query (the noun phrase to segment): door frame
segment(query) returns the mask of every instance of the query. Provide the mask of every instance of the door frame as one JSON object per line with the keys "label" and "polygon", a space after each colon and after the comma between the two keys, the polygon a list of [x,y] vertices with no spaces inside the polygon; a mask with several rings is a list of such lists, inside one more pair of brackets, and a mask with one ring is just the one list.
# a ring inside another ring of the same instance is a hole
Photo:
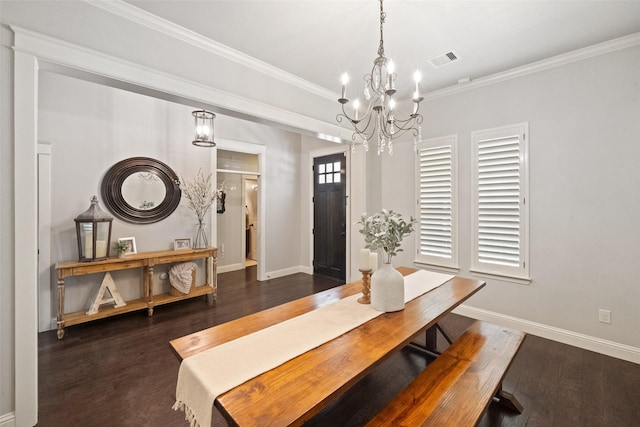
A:
{"label": "door frame", "polygon": [[346,205],[345,215],[346,221],[345,252],[345,274],[346,282],[351,281],[351,231],[352,225],[350,219],[352,217],[351,212],[352,205],[351,200],[351,153],[350,146],[346,145],[337,145],[334,147],[328,147],[309,151],[307,162],[308,168],[307,168],[310,178],[308,182],[308,204],[309,226],[308,234],[309,274],[313,274],[314,244],[313,228],[314,226],[314,204],[313,200],[314,190],[314,177],[313,173],[314,159],[316,158],[334,154],[345,153],[345,163],[347,168],[345,189]]}
{"label": "door frame", "polygon": [[[242,175],[254,175],[258,183],[258,223],[262,225],[258,230],[257,237],[258,241],[257,280],[262,281],[267,280],[264,255],[266,250],[265,235],[265,228],[266,218],[265,211],[266,189],[266,184],[262,174],[266,169],[266,146],[221,138],[216,138],[217,148],[227,151],[231,151],[257,155],[258,159],[258,173],[248,172],[237,172]],[[216,221],[216,244],[217,242],[217,219]],[[243,256],[242,261],[243,268],[245,263]],[[245,241],[243,235],[241,241]],[[245,244],[242,244],[243,249]]]}
{"label": "door frame", "polygon": [[51,166],[52,144],[39,142],[37,147],[38,161],[38,332],[42,332],[56,329],[56,315],[54,314],[53,303],[55,296],[52,285],[54,277],[51,267],[51,209],[52,205],[51,194]]}

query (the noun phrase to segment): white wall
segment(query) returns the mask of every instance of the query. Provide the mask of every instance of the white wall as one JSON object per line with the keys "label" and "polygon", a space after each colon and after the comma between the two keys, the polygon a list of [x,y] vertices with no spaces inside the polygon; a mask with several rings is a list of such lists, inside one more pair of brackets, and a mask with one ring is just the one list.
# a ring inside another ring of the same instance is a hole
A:
{"label": "white wall", "polygon": [[[266,185],[266,193],[265,208],[268,217],[279,217],[277,222],[268,221],[261,229],[266,242],[266,252],[263,257],[269,267],[268,271],[275,272],[286,270],[294,266],[301,266],[301,252],[299,236],[301,217],[299,209],[301,193],[300,177],[301,171],[300,154],[300,136],[296,138],[284,139],[276,141],[269,145],[266,155],[266,162],[268,166],[264,174],[263,185]],[[268,277],[274,276],[268,273]]]}
{"label": "white wall", "polygon": [[[457,134],[459,139],[460,273],[469,277],[471,246],[471,156],[470,135],[472,131],[529,121],[530,141],[530,263],[532,281],[528,286],[490,279],[486,287],[469,301],[469,306],[562,330],[569,334],[580,334],[640,349],[640,317],[638,311],[640,300],[638,245],[640,240],[640,176],[638,165],[640,158],[640,47],[636,46],[501,83],[426,102],[424,113],[423,138],[430,138]],[[411,144],[397,144],[394,156],[383,163],[383,206],[413,212],[413,156]],[[404,245],[406,252],[397,258],[398,265],[412,263],[415,235]],[[611,310],[611,325],[598,323],[598,308]]]}
{"label": "white wall", "polygon": [[[148,156],[166,163],[187,181],[201,169],[205,174],[213,171],[213,150],[192,146],[192,108],[52,73],[42,73],[40,80],[40,106],[39,127],[41,140],[51,143],[52,161],[52,262],[78,259],[74,218],[88,207],[90,196],[99,195],[102,176],[116,162],[134,156]],[[299,269],[303,262],[299,236],[300,218],[300,136],[268,127],[218,115],[216,122],[216,136],[227,139],[238,138],[267,145],[267,170],[264,174],[264,182],[270,189],[265,202],[267,221],[265,225],[267,252],[265,260],[267,271]],[[139,225],[126,223],[116,218],[113,222],[112,241],[120,237],[135,237],[139,252],[172,248],[174,238],[194,236],[196,218],[184,201],[171,216],[159,223]],[[212,230],[221,230],[216,242],[225,244],[225,258],[220,260],[221,266],[241,263],[241,184],[241,175],[218,173],[218,178],[236,186],[236,190],[227,192],[227,211],[221,215],[211,213],[208,228],[211,242],[217,239]],[[84,310],[90,303],[97,284],[102,280],[102,274],[67,279],[66,311]],[[139,271],[124,271],[112,273],[124,299],[140,297]],[[156,291],[168,290],[169,282],[156,279]],[[204,272],[200,266],[198,283],[202,283]],[[158,277],[167,267],[154,271]]]}
{"label": "white wall", "polygon": [[[200,168],[206,174],[212,171],[213,151],[191,145],[193,126],[191,108],[51,73],[41,73],[39,107],[39,137],[51,145],[52,190],[51,233],[51,263],[78,259],[74,218],[89,207],[90,196],[97,195],[104,210],[108,211],[102,200],[100,187],[104,174],[113,164],[130,157],[141,156],[154,158],[165,163],[186,180],[190,180]],[[172,249],[174,238],[193,237],[197,219],[184,201],[172,215],[158,223],[141,225],[128,223],[114,217],[112,229],[112,242],[122,237],[135,237],[138,252]],[[66,279],[67,291],[65,297],[66,311],[76,311],[88,308],[102,274]],[[140,271],[131,270],[112,274],[124,299],[141,298]],[[157,291],[169,289],[169,282],[156,279]],[[204,265],[200,265],[197,283],[204,283]],[[158,277],[170,267],[165,266],[154,271]],[[211,215],[207,229],[211,230]]]}

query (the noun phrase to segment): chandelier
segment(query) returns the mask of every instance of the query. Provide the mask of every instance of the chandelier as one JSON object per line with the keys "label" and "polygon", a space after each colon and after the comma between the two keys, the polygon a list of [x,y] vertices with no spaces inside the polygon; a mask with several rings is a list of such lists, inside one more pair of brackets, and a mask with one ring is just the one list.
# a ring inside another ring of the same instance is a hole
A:
{"label": "chandelier", "polygon": [[348,76],[345,72],[342,77],[342,88],[341,97],[337,100],[341,105],[342,111],[336,118],[339,124],[345,119],[353,126],[354,132],[352,136],[352,150],[358,144],[362,144],[366,152],[369,148],[369,142],[377,137],[377,151],[378,155],[386,151],[391,155],[393,154],[393,140],[410,131],[414,136],[414,144],[421,139],[421,124],[424,118],[418,113],[420,102],[424,99],[420,95],[419,87],[421,76],[419,70],[414,74],[415,88],[412,100],[414,104],[412,111],[408,118],[398,118],[395,113],[396,103],[394,96],[396,92],[394,66],[393,62],[385,57],[384,51],[383,30],[386,14],[383,9],[383,0],[380,0],[380,41],[378,51],[378,56],[375,60],[371,73],[364,76],[365,85],[364,90],[364,96],[366,107],[360,115],[360,102],[357,98],[353,104],[352,116],[348,114],[344,106],[351,101],[347,97],[347,90]]}

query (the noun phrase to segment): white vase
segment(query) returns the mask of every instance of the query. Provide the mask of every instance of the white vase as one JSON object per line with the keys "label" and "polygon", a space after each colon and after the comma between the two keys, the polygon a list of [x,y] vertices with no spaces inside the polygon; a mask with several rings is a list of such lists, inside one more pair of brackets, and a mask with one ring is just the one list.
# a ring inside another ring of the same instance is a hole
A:
{"label": "white vase", "polygon": [[403,310],[405,305],[404,298],[404,277],[393,267],[391,263],[384,263],[381,268],[374,272],[371,278],[371,306],[376,310],[384,312],[391,312]]}

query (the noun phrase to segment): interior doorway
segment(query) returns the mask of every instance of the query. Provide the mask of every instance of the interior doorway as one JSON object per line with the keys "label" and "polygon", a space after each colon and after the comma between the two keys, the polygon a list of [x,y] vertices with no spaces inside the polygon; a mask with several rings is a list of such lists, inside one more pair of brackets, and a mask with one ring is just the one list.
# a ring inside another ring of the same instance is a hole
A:
{"label": "interior doorway", "polygon": [[244,176],[242,180],[245,212],[244,213],[245,219],[244,223],[245,227],[245,267],[250,266],[257,265],[258,255],[258,247],[257,240],[259,227],[258,214],[258,181],[256,177],[248,177]]}
{"label": "interior doorway", "polygon": [[257,266],[258,274],[258,280],[264,280],[264,264],[262,259],[264,252],[264,244],[260,228],[264,224],[263,187],[260,172],[264,166],[264,147],[253,144],[245,144],[240,142],[219,140],[217,154],[217,187],[225,192],[225,202],[223,211],[218,210],[217,221],[218,271],[220,273],[244,269],[248,266]]}

